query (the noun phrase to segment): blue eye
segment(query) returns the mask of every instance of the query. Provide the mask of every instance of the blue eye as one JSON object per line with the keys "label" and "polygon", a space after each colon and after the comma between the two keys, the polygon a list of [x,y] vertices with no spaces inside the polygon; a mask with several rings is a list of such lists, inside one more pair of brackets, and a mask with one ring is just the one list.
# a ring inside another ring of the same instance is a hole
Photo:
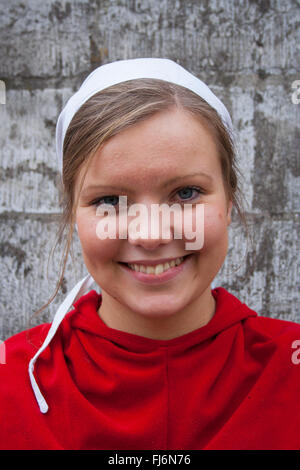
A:
{"label": "blue eye", "polygon": [[104,203],[109,205],[116,206],[119,202],[119,196],[111,195],[107,196],[104,196],[93,201],[91,204],[97,206]]}
{"label": "blue eye", "polygon": [[[203,193],[203,191],[198,187],[191,186],[187,186],[183,188],[182,188],[176,192],[180,195],[181,192],[181,196],[180,197],[184,200],[195,199],[198,195]],[[196,195],[197,196],[193,197],[193,193],[194,195],[196,191]]]}

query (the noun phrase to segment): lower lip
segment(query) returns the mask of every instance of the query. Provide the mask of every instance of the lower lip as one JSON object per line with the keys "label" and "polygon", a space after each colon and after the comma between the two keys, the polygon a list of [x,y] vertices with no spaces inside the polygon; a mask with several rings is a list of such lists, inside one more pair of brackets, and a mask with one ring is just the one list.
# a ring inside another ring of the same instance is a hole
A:
{"label": "lower lip", "polygon": [[165,282],[174,278],[182,272],[191,264],[191,260],[194,255],[188,255],[180,265],[172,267],[162,273],[157,275],[153,274],[149,274],[135,271],[130,268],[125,264],[119,263],[122,269],[136,280],[146,284],[159,284]]}

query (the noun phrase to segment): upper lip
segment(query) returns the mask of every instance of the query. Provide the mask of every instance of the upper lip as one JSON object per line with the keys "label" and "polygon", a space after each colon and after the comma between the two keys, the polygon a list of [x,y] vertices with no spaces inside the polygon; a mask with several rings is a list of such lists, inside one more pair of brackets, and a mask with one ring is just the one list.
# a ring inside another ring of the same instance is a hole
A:
{"label": "upper lip", "polygon": [[181,258],[188,255],[182,255],[180,256],[155,260],[143,260],[127,261],[123,261],[123,262],[128,264],[147,265],[153,265],[162,264],[168,262],[169,262],[178,258]]}

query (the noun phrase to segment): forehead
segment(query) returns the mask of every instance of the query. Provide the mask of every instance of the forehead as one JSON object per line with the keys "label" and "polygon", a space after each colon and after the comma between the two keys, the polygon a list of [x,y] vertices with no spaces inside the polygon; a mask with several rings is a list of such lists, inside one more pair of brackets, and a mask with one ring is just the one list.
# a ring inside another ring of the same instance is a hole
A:
{"label": "forehead", "polygon": [[118,133],[102,145],[93,158],[84,182],[83,189],[90,185],[103,183],[112,184],[154,187],[165,180],[184,174],[200,172],[208,174],[216,178],[220,176],[221,170],[217,147],[213,134],[200,120],[187,112],[176,108],[171,110],[160,112]]}

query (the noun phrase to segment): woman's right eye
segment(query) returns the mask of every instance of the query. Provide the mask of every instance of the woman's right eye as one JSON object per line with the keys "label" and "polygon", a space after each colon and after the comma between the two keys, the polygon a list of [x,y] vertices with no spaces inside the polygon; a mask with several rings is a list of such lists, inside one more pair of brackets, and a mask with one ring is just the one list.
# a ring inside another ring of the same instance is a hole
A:
{"label": "woman's right eye", "polygon": [[119,196],[111,195],[107,196],[104,196],[96,199],[90,203],[90,204],[94,206],[98,206],[104,203],[109,205],[116,206],[119,202]]}

